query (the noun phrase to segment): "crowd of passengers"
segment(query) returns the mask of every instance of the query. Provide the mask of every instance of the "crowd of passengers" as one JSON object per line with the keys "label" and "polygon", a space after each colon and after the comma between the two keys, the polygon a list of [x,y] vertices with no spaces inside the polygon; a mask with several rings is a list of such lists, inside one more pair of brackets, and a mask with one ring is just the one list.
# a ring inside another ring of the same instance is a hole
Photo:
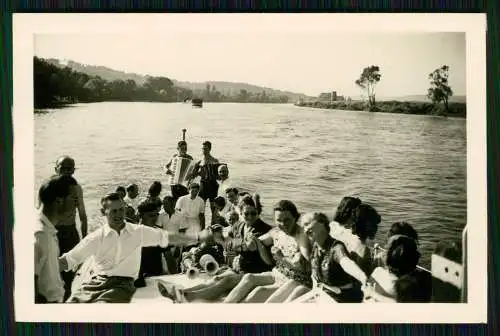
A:
{"label": "crowd of passengers", "polygon": [[[101,198],[101,212],[106,222],[93,232],[87,234],[87,221],[83,199],[83,190],[74,178],[75,161],[66,155],[56,162],[56,173],[39,188],[40,211],[35,232],[35,302],[51,302],[85,303],[92,302],[130,302],[137,288],[145,287],[147,277],[182,273],[182,258],[193,257],[196,265],[203,254],[211,254],[221,266],[216,275],[207,282],[187,288],[162,280],[156,281],[160,294],[177,303],[192,302],[311,302],[321,292],[340,303],[375,302],[430,302],[432,295],[431,275],[418,267],[420,257],[418,235],[413,226],[406,222],[394,222],[389,229],[384,248],[371,249],[369,244],[376,236],[382,218],[374,207],[355,197],[344,196],[335,208],[332,219],[322,212],[301,212],[292,200],[284,199],[276,202],[272,210],[274,223],[266,223],[261,216],[263,210],[259,194],[242,192],[230,182],[228,165],[217,163],[217,188],[207,181],[191,182],[188,187],[170,186],[170,194],[162,198],[162,183],[154,181],[145,195],[141,197],[137,184],[121,187]],[[94,273],[72,290],[72,283],[76,270],[92,256]],[[75,218],[78,210],[82,227],[78,235]],[[206,204],[210,205],[210,221],[205,216]],[[204,142],[204,156],[211,151]]]}

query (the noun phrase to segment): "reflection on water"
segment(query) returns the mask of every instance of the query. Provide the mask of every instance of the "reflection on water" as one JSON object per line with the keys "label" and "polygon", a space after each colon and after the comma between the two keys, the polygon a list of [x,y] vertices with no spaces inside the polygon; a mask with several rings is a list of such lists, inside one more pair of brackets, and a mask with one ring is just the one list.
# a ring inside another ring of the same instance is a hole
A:
{"label": "reflection on water", "polygon": [[379,210],[383,221],[377,237],[377,242],[383,242],[388,228],[395,221],[406,220],[413,224],[420,234],[423,253],[422,265],[429,266],[431,252],[435,242],[445,239],[460,239],[460,233],[466,223],[466,127],[464,119],[296,108],[289,105],[206,103],[202,109],[194,109],[188,104],[138,103],[98,103],[77,105],[68,108],[35,114],[35,153],[36,189],[43,179],[52,173],[55,159],[62,154],[72,155],[77,163],[76,176],[84,187],[90,228],[101,224],[98,200],[105,193],[132,182],[138,182],[143,194],[153,180],[167,181],[162,168],[175,149],[183,128],[187,129],[188,150],[195,158],[201,156],[201,143],[209,139],[213,144],[212,155],[229,164],[231,177],[240,187],[260,192],[264,205],[264,219],[271,222],[272,204],[280,199],[287,198],[296,202],[300,211],[325,211],[330,217],[343,195],[356,195]]}

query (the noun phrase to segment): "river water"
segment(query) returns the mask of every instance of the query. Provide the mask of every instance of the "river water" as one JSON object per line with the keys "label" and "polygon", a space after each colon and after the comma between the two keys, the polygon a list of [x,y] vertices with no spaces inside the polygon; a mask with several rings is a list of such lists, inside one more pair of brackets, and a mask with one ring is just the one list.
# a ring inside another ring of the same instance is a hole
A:
{"label": "river water", "polygon": [[272,223],[272,204],[281,199],[294,200],[301,211],[322,211],[331,217],[340,199],[347,195],[355,195],[376,208],[383,217],[376,242],[384,242],[388,228],[395,221],[408,221],[416,228],[420,236],[422,254],[421,265],[430,267],[430,255],[437,241],[459,239],[466,222],[466,120],[437,117],[301,108],[290,105],[219,103],[206,103],[201,110],[182,103],[112,103],[80,104],[64,109],[50,110],[35,114],[35,188],[54,171],[54,162],[62,153],[75,157],[77,168],[75,176],[83,184],[90,231],[102,224],[102,218],[99,213],[99,198],[119,186],[137,182],[143,196],[153,180],[167,181],[162,168],[170,156],[174,153],[183,128],[187,129],[188,152],[196,158],[201,158],[201,143],[209,139],[213,144],[212,155],[229,164],[231,178],[239,187],[260,193],[264,207],[263,218]]}

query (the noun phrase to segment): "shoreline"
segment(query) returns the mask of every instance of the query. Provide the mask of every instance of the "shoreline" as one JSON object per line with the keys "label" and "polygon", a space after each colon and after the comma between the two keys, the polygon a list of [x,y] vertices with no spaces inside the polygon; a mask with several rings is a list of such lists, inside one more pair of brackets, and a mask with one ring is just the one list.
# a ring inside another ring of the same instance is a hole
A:
{"label": "shoreline", "polygon": [[[381,101],[377,102],[372,112],[394,113],[401,114],[425,115],[466,118],[466,103],[458,102],[450,102],[448,113],[442,104],[436,106],[430,102],[402,101],[390,100],[392,101]],[[364,101],[353,101],[349,102],[343,101],[324,102],[316,101],[311,101],[309,102],[300,102],[293,104],[296,106],[323,109],[343,110],[352,111],[365,111],[370,112]]]}

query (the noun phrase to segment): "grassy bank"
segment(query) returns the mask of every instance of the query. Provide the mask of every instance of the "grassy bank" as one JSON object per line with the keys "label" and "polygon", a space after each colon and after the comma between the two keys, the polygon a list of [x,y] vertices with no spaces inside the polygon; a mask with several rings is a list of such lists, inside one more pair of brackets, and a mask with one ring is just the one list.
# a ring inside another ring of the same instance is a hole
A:
{"label": "grassy bank", "polygon": [[[373,112],[379,112],[422,115],[434,115],[466,118],[466,103],[456,102],[449,103],[449,109],[447,112],[442,104],[436,106],[428,102],[393,101],[378,101],[372,111]],[[344,101],[324,102],[316,101],[314,102],[305,102],[297,103],[296,106],[316,108],[361,111],[366,111],[369,109],[364,101],[354,101],[348,102]]]}

